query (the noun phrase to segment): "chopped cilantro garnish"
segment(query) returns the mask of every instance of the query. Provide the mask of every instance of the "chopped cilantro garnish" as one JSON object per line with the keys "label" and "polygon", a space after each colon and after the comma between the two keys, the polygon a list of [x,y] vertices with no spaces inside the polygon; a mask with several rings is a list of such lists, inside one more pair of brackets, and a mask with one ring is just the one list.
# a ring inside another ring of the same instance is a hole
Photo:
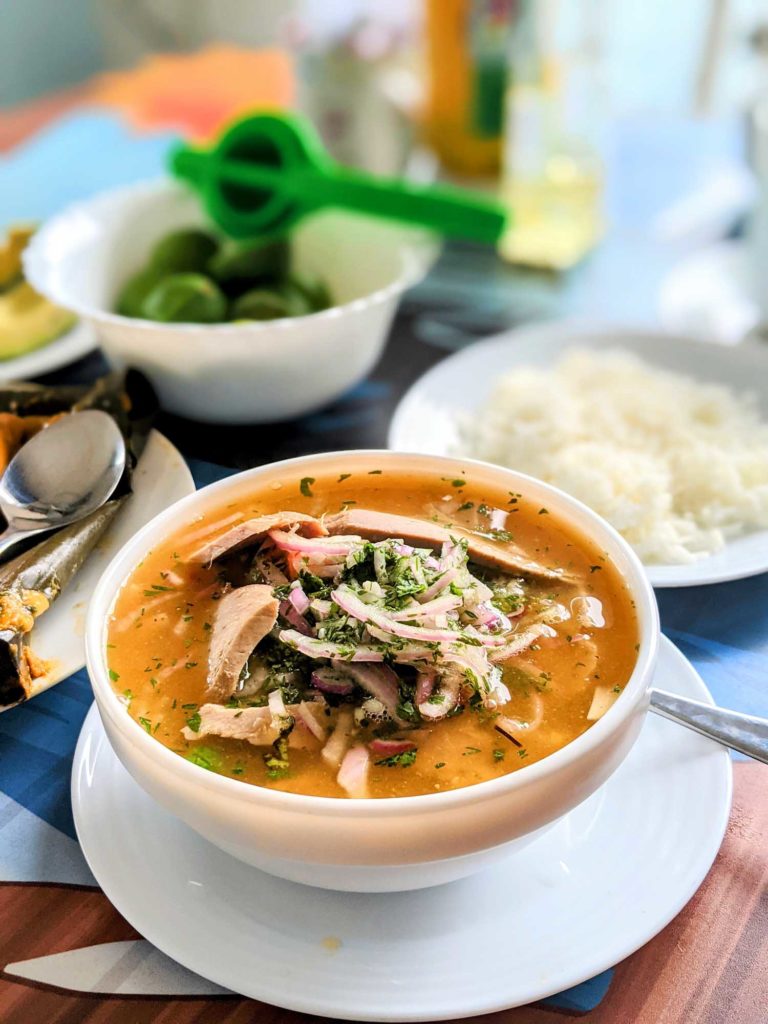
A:
{"label": "chopped cilantro garnish", "polygon": [[418,722],[421,718],[411,699],[403,699],[397,705],[396,712],[399,717],[409,721]]}
{"label": "chopped cilantro garnish", "polygon": [[138,720],[148,734],[151,734],[152,730],[152,724],[150,720],[145,717],[139,717]]}
{"label": "chopped cilantro garnish", "polygon": [[349,473],[343,473],[339,475],[337,482],[342,482],[350,477],[352,475]]}
{"label": "chopped cilantro garnish", "polygon": [[198,732],[200,727],[201,721],[201,717],[199,712],[194,712],[186,721],[187,726],[194,732]]}
{"label": "chopped cilantro garnish", "polygon": [[540,508],[538,514],[540,515],[549,514],[547,509],[545,508]]}
{"label": "chopped cilantro garnish", "polygon": [[513,535],[509,531],[501,529],[495,529],[490,531],[490,536],[495,540],[506,542],[512,542],[514,539]]}
{"label": "chopped cilantro garnish", "polygon": [[221,770],[222,764],[221,758],[218,752],[212,748],[205,746],[197,746],[188,752],[185,756],[187,760],[207,770],[217,772]]}
{"label": "chopped cilantro garnish", "polygon": [[273,745],[271,752],[268,752],[263,755],[267,770],[266,774],[269,779],[274,780],[285,777],[290,767],[288,756],[288,742],[286,736],[281,736]]}
{"label": "chopped cilantro garnish", "polygon": [[462,479],[455,479],[451,481],[451,486],[458,488],[466,486],[466,481]]}
{"label": "chopped cilantro garnish", "polygon": [[601,571],[602,567],[598,565],[594,565],[590,566],[590,573],[593,573],[597,571]]}
{"label": "chopped cilantro garnish", "polygon": [[470,510],[474,507],[474,502],[468,501],[462,504],[456,511],[459,512]]}
{"label": "chopped cilantro garnish", "polygon": [[398,754],[391,755],[375,762],[376,766],[397,767],[408,767],[414,764],[416,759],[417,753],[416,749],[402,752]]}
{"label": "chopped cilantro garnish", "polygon": [[435,769],[440,769],[444,767],[446,763],[444,762],[439,762],[434,765]]}
{"label": "chopped cilantro garnish", "polygon": [[504,760],[505,756],[505,751],[497,748],[493,750],[493,755],[494,761],[500,761]]}
{"label": "chopped cilantro garnish", "polygon": [[380,475],[382,474],[382,470],[380,469],[376,469],[368,472],[368,475]]}
{"label": "chopped cilantro garnish", "polygon": [[308,497],[312,497],[313,493],[310,486],[315,483],[315,478],[311,477],[303,477],[300,482],[300,491],[303,496]]}
{"label": "chopped cilantro garnish", "polygon": [[467,756],[476,754],[481,752],[481,748],[476,747],[472,746],[467,746],[462,756]]}
{"label": "chopped cilantro garnish", "polygon": [[116,682],[120,680],[120,675],[114,670],[110,668],[109,671],[109,677],[112,682]]}

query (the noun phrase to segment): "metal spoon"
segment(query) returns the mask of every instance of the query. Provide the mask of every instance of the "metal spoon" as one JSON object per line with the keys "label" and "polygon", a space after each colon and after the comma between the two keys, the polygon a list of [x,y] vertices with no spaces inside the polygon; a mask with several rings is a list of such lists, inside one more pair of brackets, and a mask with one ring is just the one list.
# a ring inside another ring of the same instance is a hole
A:
{"label": "metal spoon", "polygon": [[652,690],[650,701],[650,709],[660,715],[716,741],[724,746],[740,752],[754,759],[768,764],[768,719],[757,717],[710,705],[658,690]]}
{"label": "metal spoon", "polygon": [[7,521],[7,528],[0,536],[0,555],[23,539],[76,522],[93,512],[106,502],[114,491],[124,471],[126,452],[123,436],[111,416],[97,409],[64,415],[27,441],[8,465],[0,483],[0,509]]}

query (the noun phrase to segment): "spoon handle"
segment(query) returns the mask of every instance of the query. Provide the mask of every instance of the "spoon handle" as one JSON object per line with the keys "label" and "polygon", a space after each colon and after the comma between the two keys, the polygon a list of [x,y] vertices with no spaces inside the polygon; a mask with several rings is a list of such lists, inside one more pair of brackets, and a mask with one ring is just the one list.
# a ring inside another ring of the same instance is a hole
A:
{"label": "spoon handle", "polygon": [[15,530],[9,527],[0,534],[0,562],[7,551],[13,547],[23,539],[29,538],[53,528],[49,525],[44,527],[26,530]]}
{"label": "spoon handle", "polygon": [[650,701],[651,710],[670,720],[687,727],[730,748],[768,765],[768,719],[753,716],[703,703],[658,690],[652,690]]}

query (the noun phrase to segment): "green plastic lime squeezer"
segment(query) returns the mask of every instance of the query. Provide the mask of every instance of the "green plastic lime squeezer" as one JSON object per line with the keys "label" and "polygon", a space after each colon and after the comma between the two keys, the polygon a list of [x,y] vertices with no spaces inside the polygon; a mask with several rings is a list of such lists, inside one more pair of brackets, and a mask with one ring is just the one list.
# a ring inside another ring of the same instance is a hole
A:
{"label": "green plastic lime squeezer", "polygon": [[171,152],[172,173],[192,184],[201,195],[207,213],[224,232],[238,239],[282,233],[304,216],[326,207],[341,208],[427,227],[448,237],[495,245],[507,224],[507,211],[491,199],[455,188],[417,185],[400,180],[381,179],[334,163],[308,122],[292,114],[264,114],[243,118],[230,127],[209,150],[182,145]]}

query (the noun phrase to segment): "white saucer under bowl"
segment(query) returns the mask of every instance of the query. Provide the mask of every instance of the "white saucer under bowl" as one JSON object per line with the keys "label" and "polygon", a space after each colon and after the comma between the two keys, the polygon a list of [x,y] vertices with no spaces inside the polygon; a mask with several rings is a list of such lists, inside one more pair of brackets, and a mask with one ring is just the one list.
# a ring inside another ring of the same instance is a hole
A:
{"label": "white saucer under bowl", "polygon": [[[379,894],[334,893],[276,879],[227,856],[156,805],[129,776],[111,750],[94,705],[83,726],[73,765],[72,796],[77,833],[91,870],[115,907],[139,932],[179,963],[230,990],[285,1008],[337,1018],[377,1021],[417,1021],[464,1017],[532,1002],[573,986],[616,964],[659,932],[693,895],[713,862],[727,825],[731,800],[731,765],[726,750],[651,713],[629,757],[604,787],[529,846],[503,864],[459,882],[414,892]],[[664,690],[711,702],[707,688],[681,653],[667,639],[663,640],[656,683]]]}

